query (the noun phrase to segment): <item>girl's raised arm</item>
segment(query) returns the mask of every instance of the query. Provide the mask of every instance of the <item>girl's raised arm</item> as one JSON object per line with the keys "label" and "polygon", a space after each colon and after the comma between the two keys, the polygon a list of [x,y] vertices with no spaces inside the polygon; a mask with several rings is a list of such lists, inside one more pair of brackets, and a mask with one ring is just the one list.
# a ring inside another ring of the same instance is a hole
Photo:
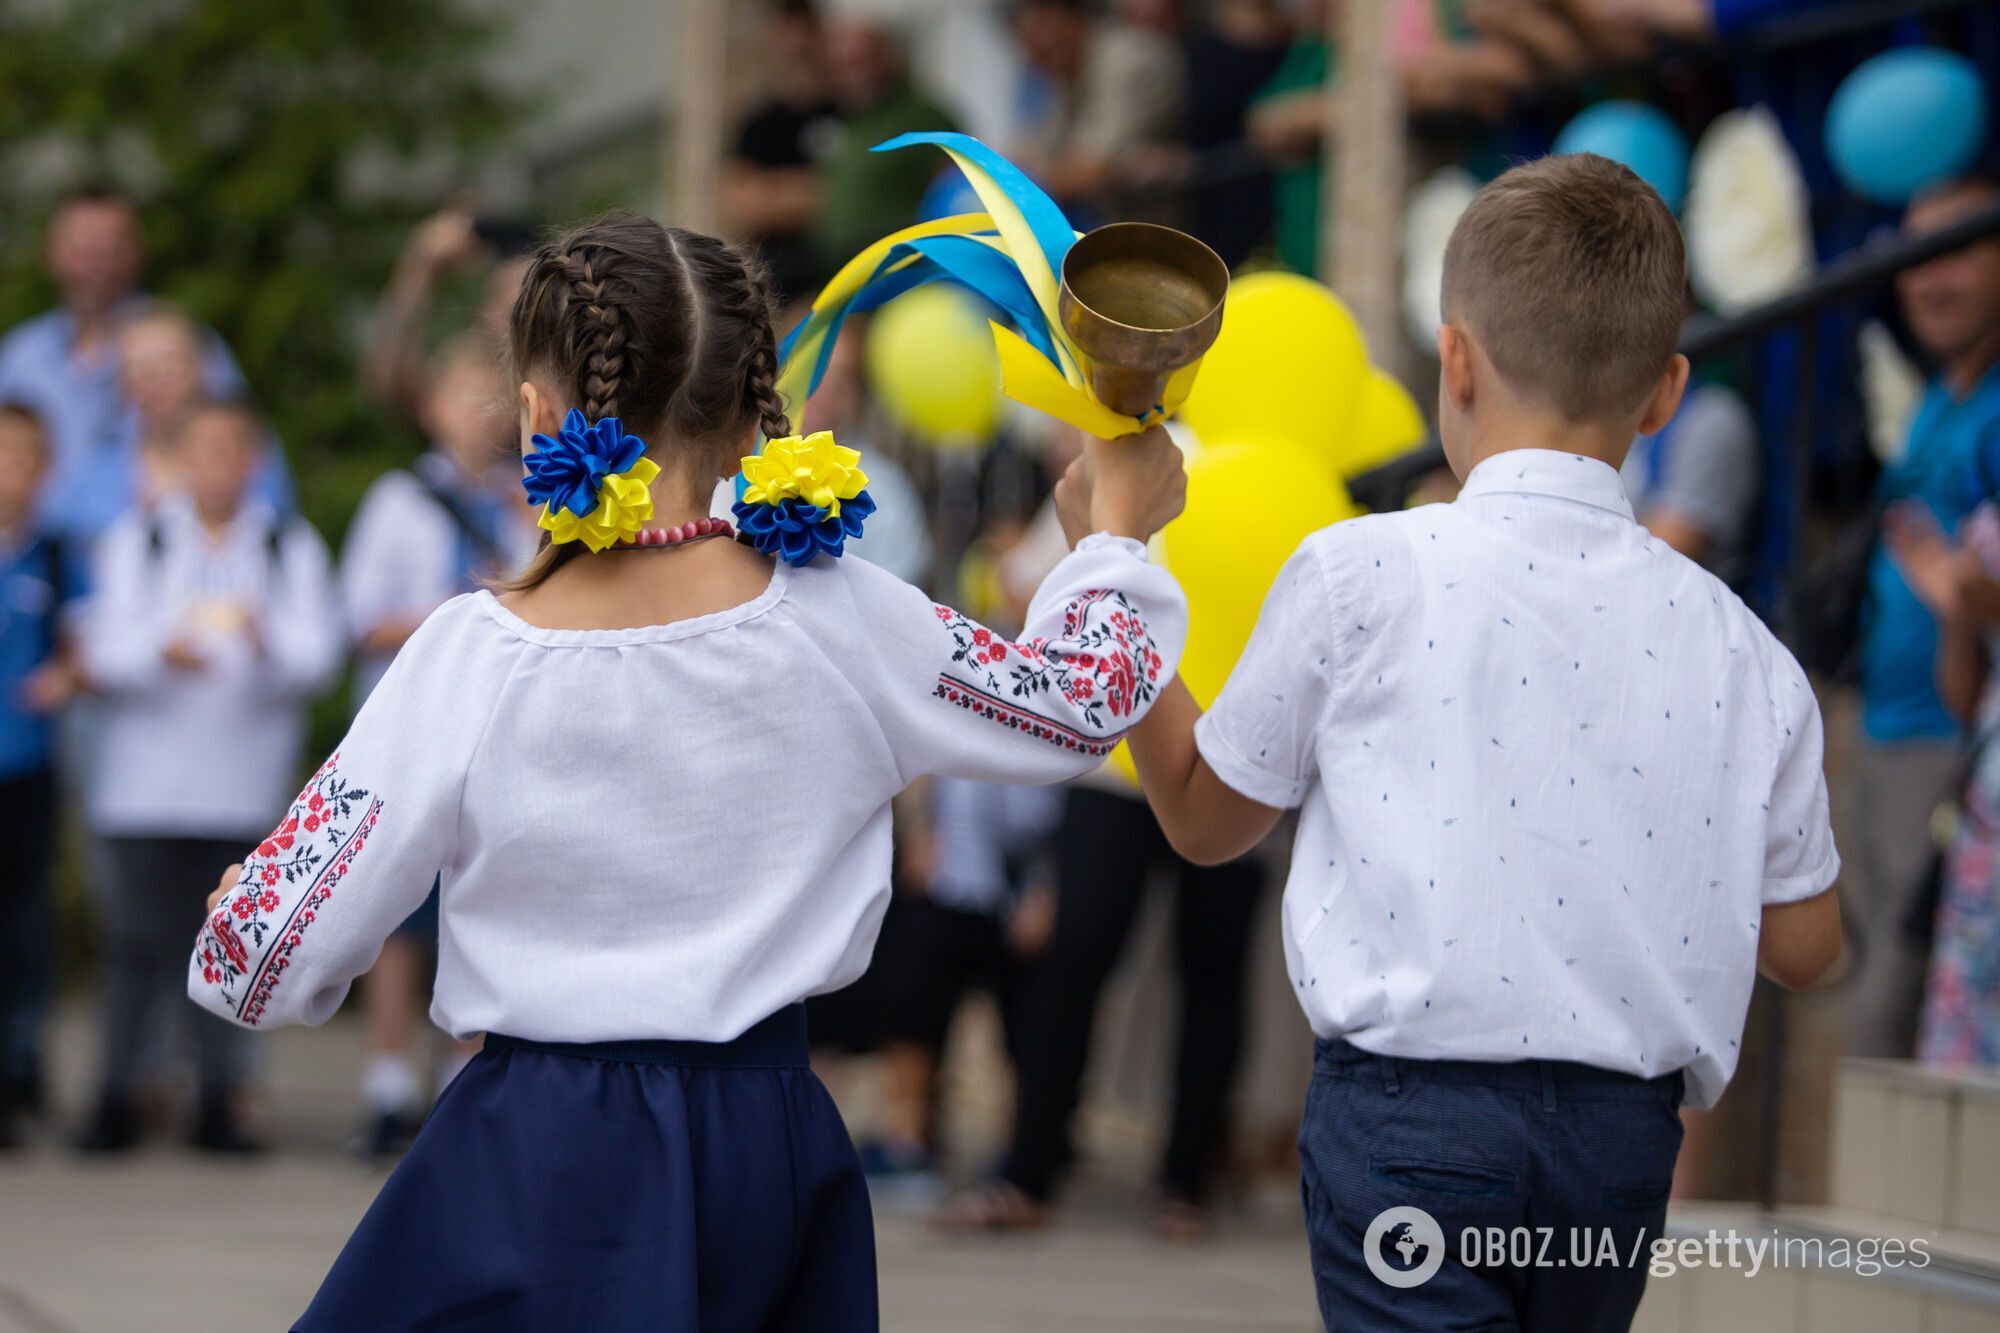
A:
{"label": "girl's raised arm", "polygon": [[856,581],[875,654],[864,691],[873,695],[876,713],[908,781],[927,773],[991,781],[1038,783],[1067,780],[1095,768],[1149,707],[1176,668],[1187,630],[1185,597],[1170,575],[1150,562],[1138,541],[1101,534],[1085,538],[1046,578],[1032,601],[1021,637],[1009,640],[887,575],[872,570]]}

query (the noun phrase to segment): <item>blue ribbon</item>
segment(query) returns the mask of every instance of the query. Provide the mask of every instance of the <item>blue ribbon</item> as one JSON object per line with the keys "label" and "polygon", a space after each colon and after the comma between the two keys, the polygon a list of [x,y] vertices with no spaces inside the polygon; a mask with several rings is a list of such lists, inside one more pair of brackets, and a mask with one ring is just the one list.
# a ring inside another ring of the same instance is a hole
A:
{"label": "blue ribbon", "polygon": [[557,436],[534,434],[535,451],[525,455],[526,473],[521,484],[532,502],[553,511],[564,507],[579,518],[594,512],[605,477],[628,471],[641,458],[647,445],[640,437],[624,434],[620,418],[608,417],[589,422],[580,409],[570,409]]}

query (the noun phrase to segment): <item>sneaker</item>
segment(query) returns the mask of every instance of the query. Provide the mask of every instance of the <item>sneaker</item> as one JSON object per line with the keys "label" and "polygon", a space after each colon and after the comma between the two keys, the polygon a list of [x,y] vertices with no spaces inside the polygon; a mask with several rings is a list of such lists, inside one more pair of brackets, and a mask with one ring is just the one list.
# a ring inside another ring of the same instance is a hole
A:
{"label": "sneaker", "polygon": [[133,1150],[140,1141],[140,1119],[129,1099],[122,1097],[107,1097],[100,1101],[88,1127],[75,1142],[76,1151],[92,1155],[116,1154]]}
{"label": "sneaker", "polygon": [[899,1140],[871,1139],[862,1144],[857,1150],[864,1174],[872,1179],[933,1173],[935,1164],[931,1156],[922,1146]]}
{"label": "sneaker", "polygon": [[945,1195],[945,1184],[937,1172],[935,1158],[921,1146],[900,1141],[868,1140],[857,1151],[871,1195],[881,1207],[897,1212],[924,1212],[936,1207]]}
{"label": "sneaker", "polygon": [[378,1160],[400,1157],[410,1147],[420,1126],[419,1118],[403,1112],[389,1111],[377,1114],[350,1143],[350,1152],[363,1159]]}
{"label": "sneaker", "polygon": [[245,1131],[235,1113],[224,1104],[207,1104],[201,1109],[189,1144],[202,1152],[241,1156],[254,1155],[265,1151],[265,1145]]}
{"label": "sneaker", "polygon": [[0,1098],[10,1100],[16,1112],[22,1115],[39,1115],[47,1109],[46,1085],[39,1062],[34,1062],[24,1071],[6,1078],[4,1088],[0,1088]]}

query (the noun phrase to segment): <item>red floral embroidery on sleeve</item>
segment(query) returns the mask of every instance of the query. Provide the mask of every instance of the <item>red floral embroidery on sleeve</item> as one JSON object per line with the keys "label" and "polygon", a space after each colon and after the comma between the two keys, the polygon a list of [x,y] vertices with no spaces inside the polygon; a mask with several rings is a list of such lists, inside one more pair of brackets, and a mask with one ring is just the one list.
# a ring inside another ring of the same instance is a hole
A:
{"label": "red floral embroidery on sleeve", "polygon": [[[256,1026],[306,932],[365,846],[378,821],[383,803],[339,774],[337,754],[328,760],[293,802],[287,815],[247,860],[235,888],[218,904],[196,945],[204,982],[222,991],[243,1023]],[[305,885],[287,910],[290,887]]]}
{"label": "red floral embroidery on sleeve", "polygon": [[[1053,643],[1039,638],[1012,644],[945,606],[934,610],[954,639],[953,666],[939,675],[935,696],[1001,724],[1063,748],[1101,755],[1113,749],[1124,732],[1123,722],[1154,695],[1163,663],[1140,614],[1122,593],[1093,589],[1065,606],[1062,637]],[[1050,709],[1058,695],[1068,707]]]}

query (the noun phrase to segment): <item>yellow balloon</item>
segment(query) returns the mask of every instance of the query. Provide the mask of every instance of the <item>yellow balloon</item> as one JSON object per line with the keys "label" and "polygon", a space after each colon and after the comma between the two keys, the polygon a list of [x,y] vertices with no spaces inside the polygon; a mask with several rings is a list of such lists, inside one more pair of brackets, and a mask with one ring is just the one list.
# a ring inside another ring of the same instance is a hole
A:
{"label": "yellow balloon", "polygon": [[1336,473],[1345,481],[1403,454],[1420,444],[1429,432],[1425,417],[1413,397],[1399,381],[1378,367],[1370,367],[1346,433],[1335,441],[1332,453]]}
{"label": "yellow balloon", "polygon": [[935,283],[919,287],[891,301],[874,314],[869,326],[866,362],[872,390],[891,418],[900,426],[940,447],[979,447],[991,437],[998,422],[1000,403],[999,368],[986,315],[975,300],[958,288]]}
{"label": "yellow balloon", "polygon": [[1235,279],[1226,300],[1220,336],[1203,360],[1180,415],[1204,440],[1288,443],[1322,456],[1344,435],[1368,369],[1363,337],[1348,311],[1329,288],[1293,273],[1261,272]]}
{"label": "yellow balloon", "polygon": [[[1164,563],[1187,593],[1190,615],[1189,637],[1179,671],[1198,703],[1211,705],[1247,644],[1265,598],[1282,567],[1306,537],[1324,527],[1362,512],[1317,455],[1283,444],[1209,444],[1188,462],[1187,509],[1161,533]],[[1129,756],[1122,745],[1110,758],[1113,769],[1137,783]]]}

